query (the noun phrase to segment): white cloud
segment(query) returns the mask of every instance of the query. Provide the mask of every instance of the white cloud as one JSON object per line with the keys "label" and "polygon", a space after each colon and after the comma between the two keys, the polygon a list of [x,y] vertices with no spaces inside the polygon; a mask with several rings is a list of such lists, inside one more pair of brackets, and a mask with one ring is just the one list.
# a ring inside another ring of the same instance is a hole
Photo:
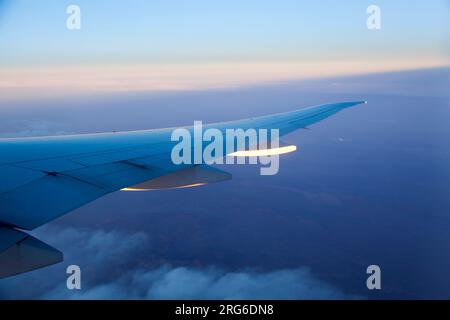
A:
{"label": "white cloud", "polygon": [[[318,279],[306,267],[267,271],[248,270],[232,271],[213,266],[203,267],[179,266],[166,265],[151,267],[144,267],[140,264],[145,257],[140,257],[141,249],[150,243],[145,233],[128,234],[123,232],[52,227],[42,227],[34,235],[61,249],[66,255],[64,263],[36,272],[4,280],[0,284],[0,297],[5,298],[73,299],[335,299],[356,298],[343,292],[337,288]],[[82,271],[82,290],[67,290],[65,268],[68,264],[79,264]],[[33,283],[35,287],[29,288],[28,283]]]}

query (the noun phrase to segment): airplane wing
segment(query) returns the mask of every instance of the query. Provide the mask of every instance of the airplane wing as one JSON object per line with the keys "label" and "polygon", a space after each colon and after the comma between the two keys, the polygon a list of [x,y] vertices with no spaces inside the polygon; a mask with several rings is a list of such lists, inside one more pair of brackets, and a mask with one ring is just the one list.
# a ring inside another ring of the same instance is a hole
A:
{"label": "airplane wing", "polygon": [[[174,128],[108,133],[25,138],[16,138],[0,139],[0,224],[3,228],[32,230],[83,205],[107,194],[128,187],[146,183],[155,188],[161,188],[186,184],[199,184],[230,179],[228,174],[207,166],[176,165],[171,162],[171,151],[176,142],[171,141],[171,134]],[[205,125],[205,128],[215,127],[223,132],[227,129],[247,128],[262,129],[278,129],[281,136],[300,128],[304,128],[326,118],[343,109],[363,103],[365,101],[355,101],[320,105],[289,112],[235,121],[218,123]]]}
{"label": "airplane wing", "polygon": [[[108,193],[181,170],[186,169],[187,165],[173,165],[170,156],[174,143],[170,138],[173,128],[164,129],[109,133],[27,138],[0,139],[0,178],[0,223],[6,225],[28,230],[33,229],[102,196]],[[320,105],[291,112],[236,121],[213,124],[204,127],[213,127],[223,131],[228,128],[276,128],[280,130],[280,136],[300,128],[304,128],[329,116],[345,108],[359,104],[364,101],[350,102]]]}

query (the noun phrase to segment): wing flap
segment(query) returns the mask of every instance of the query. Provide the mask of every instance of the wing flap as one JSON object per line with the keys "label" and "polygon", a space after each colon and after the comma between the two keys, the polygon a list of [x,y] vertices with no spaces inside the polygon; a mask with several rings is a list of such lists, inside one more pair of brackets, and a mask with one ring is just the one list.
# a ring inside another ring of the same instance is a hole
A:
{"label": "wing flap", "polygon": [[0,194],[0,202],[1,206],[0,221],[4,224],[30,230],[39,226],[81,206],[106,194],[107,191],[91,184],[69,177],[62,175],[52,176],[48,175],[20,187],[14,189],[10,191]]}

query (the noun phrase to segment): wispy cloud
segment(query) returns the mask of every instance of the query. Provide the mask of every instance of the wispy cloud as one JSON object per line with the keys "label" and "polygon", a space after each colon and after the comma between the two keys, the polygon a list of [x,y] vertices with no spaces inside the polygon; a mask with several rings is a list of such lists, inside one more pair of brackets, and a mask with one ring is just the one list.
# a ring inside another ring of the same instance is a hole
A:
{"label": "wispy cloud", "polygon": [[24,68],[4,68],[0,70],[0,101],[12,101],[25,99],[46,98],[90,94],[106,93],[141,92],[182,91],[233,88],[242,86],[266,84],[284,81],[310,79],[334,76],[355,75],[367,73],[436,67],[448,65],[448,59],[423,59],[417,60],[404,59],[400,60],[352,60],[304,61],[300,62],[292,61],[279,62],[229,63],[131,65],[111,66],[84,65],[69,67],[56,66]]}
{"label": "wispy cloud", "polygon": [[307,268],[290,269],[267,272],[244,271],[232,272],[214,267],[203,268],[181,267],[172,267],[168,265],[149,270],[136,270],[110,282],[104,282],[80,291],[70,291],[66,289],[59,288],[43,295],[43,298],[56,299],[142,299],[341,299],[356,298],[356,296],[344,294],[341,290],[315,278]]}

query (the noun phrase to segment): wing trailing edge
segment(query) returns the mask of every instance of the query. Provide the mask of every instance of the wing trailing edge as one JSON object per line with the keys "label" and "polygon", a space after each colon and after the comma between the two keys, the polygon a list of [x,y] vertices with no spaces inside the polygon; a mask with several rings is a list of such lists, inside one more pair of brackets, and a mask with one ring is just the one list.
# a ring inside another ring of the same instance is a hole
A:
{"label": "wing trailing edge", "polygon": [[216,182],[226,181],[232,178],[231,174],[207,165],[197,165],[183,170],[182,170],[140,183],[130,187],[121,189],[125,191],[141,191],[162,189],[183,188],[200,186]]}

